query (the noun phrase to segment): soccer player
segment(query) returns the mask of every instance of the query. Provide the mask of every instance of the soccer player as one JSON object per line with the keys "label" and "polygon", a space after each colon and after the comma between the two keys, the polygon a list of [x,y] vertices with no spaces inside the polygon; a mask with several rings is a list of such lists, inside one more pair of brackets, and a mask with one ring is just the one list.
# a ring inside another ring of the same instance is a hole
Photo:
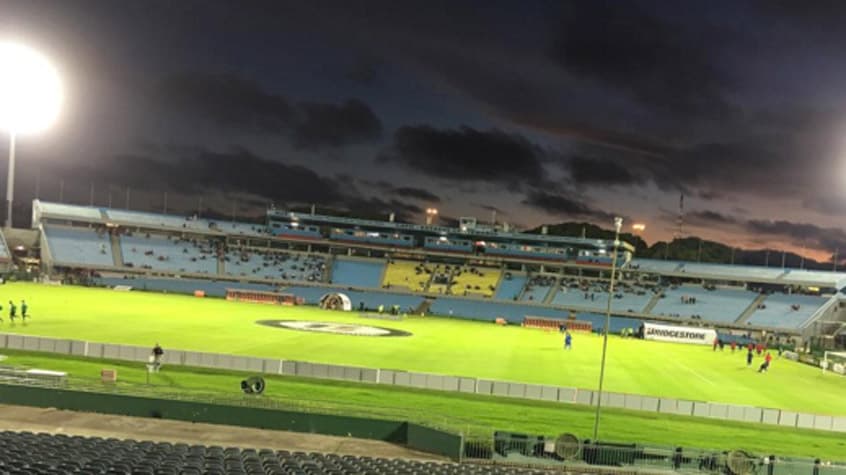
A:
{"label": "soccer player", "polygon": [[572,336],[569,331],[566,331],[565,335],[564,348],[566,350],[571,350],[572,348]]}
{"label": "soccer player", "polygon": [[736,341],[734,340],[732,340],[730,345],[732,353],[734,353],[736,349],[737,345]]}
{"label": "soccer player", "polygon": [[10,321],[13,322],[16,316],[16,307],[14,303],[10,299],[9,303],[10,307],[9,309],[9,313]]}
{"label": "soccer player", "polygon": [[747,354],[747,365],[748,367],[751,366],[753,357],[753,350],[750,348],[749,347]]}
{"label": "soccer player", "polygon": [[767,352],[766,354],[764,363],[761,364],[758,371],[759,373],[768,371],[769,366],[772,359],[771,353]]}
{"label": "soccer player", "polygon": [[25,301],[26,300],[21,300],[21,314],[23,321],[25,321],[27,317],[27,313],[28,307]]}

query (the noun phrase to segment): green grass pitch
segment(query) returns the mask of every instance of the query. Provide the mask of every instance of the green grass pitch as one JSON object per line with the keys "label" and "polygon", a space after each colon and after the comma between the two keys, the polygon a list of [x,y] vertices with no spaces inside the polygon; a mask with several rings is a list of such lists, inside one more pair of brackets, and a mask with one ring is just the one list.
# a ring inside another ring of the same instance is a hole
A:
{"label": "green grass pitch", "polygon": [[[167,348],[214,352],[391,369],[397,369],[594,389],[598,383],[601,337],[576,333],[573,351],[564,351],[559,333],[444,318],[410,318],[400,322],[365,319],[354,313],[325,311],[311,307],[285,307],[229,302],[220,299],[72,287],[56,287],[17,283],[0,287],[0,301],[27,299],[33,317],[29,325],[10,326],[5,306],[0,331],[103,342],[152,346],[157,341]],[[612,337],[609,344],[605,389],[609,391],[777,408],[824,414],[846,415],[846,378],[783,359],[775,359],[768,374],[755,372],[762,359],[757,356],[751,368],[746,366],[744,352],[712,351],[710,346],[682,345]],[[411,337],[360,337],[303,332],[267,327],[254,323],[262,319],[298,319],[318,321],[348,322],[401,329],[412,333]]]}
{"label": "green grass pitch", "polygon": [[[0,287],[0,301],[27,299],[32,317],[28,325],[10,324],[5,304],[0,331],[126,344],[151,345],[158,340],[164,347],[442,373],[591,388],[597,383],[601,338],[576,334],[573,351],[564,352],[560,335],[543,331],[439,318],[411,318],[400,322],[363,319],[356,314],[330,312],[308,307],[279,307],[182,296],[15,283]],[[607,390],[795,409],[807,412],[846,414],[846,403],[842,397],[846,379],[785,360],[775,360],[770,374],[759,374],[746,366],[742,353],[714,352],[709,347],[669,344],[612,338],[609,343]],[[284,377],[271,377],[266,398],[312,410],[404,419],[425,423],[475,437],[485,437],[500,429],[552,435],[567,430],[588,437],[592,427],[593,408],[552,403]],[[841,434],[608,409],[602,418],[602,437],[611,440],[776,452],[784,454],[842,458],[846,444]],[[152,389],[158,393],[177,392],[206,400],[238,397],[239,374],[202,369],[170,367],[154,377]],[[95,383],[103,365],[119,368],[120,384],[135,390],[145,379],[144,369],[137,364],[9,352],[9,364],[69,371],[73,378]],[[257,325],[259,319],[301,319],[359,323],[411,331],[411,337],[359,337],[290,331]]]}

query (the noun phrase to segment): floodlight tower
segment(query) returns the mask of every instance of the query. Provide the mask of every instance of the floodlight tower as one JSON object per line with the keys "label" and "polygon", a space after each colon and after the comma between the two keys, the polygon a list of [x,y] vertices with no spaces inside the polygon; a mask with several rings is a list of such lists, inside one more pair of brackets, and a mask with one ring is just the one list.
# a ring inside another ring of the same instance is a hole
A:
{"label": "floodlight tower", "polygon": [[603,332],[603,340],[599,384],[596,405],[596,409],[593,433],[593,442],[596,443],[598,437],[601,408],[606,360],[608,337],[610,326],[610,318],[615,282],[618,250],[621,246],[620,239],[620,234],[623,222],[623,218],[619,217],[614,217],[615,234],[613,248],[612,263],[608,295],[606,306],[605,321]]}
{"label": "floodlight tower", "polygon": [[0,42],[0,128],[9,133],[9,158],[7,184],[7,214],[5,224],[6,229],[12,227],[12,214],[14,190],[14,176],[16,140],[18,135],[39,132],[49,127],[57,118],[62,101],[62,88],[57,72],[43,55],[32,49],[19,44],[8,42]]}

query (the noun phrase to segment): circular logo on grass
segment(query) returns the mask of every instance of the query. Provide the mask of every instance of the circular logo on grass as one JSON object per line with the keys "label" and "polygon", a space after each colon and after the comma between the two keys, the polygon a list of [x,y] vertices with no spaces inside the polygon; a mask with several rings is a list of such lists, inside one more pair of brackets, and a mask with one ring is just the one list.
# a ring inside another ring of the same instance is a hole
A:
{"label": "circular logo on grass", "polygon": [[384,337],[403,336],[411,336],[409,332],[388,328],[343,323],[293,320],[261,320],[256,322],[261,325],[293,330],[356,336]]}

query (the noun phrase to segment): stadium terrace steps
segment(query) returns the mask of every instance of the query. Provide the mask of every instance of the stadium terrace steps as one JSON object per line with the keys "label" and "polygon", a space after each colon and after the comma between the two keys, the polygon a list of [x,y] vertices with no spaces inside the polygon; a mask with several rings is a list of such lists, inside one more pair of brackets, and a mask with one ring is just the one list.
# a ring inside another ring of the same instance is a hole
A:
{"label": "stadium terrace steps", "polygon": [[661,297],[660,293],[654,293],[652,297],[645,307],[644,306],[643,313],[646,314],[650,314],[658,303],[660,301]]}
{"label": "stadium terrace steps", "polygon": [[817,296],[793,294],[769,294],[764,302],[764,308],[756,308],[748,320],[748,324],[757,326],[787,328],[798,328],[810,319],[827,300]]}
{"label": "stadium terrace steps", "polygon": [[528,279],[526,275],[513,273],[507,271],[503,273],[497,286],[497,290],[494,296],[494,299],[515,301],[519,300],[526,283]]}
{"label": "stadium terrace steps", "polygon": [[486,297],[492,297],[502,274],[499,269],[487,267],[465,266],[454,268],[450,276],[450,283],[449,290],[452,295],[465,295],[469,296],[478,295]]}
{"label": "stadium terrace steps", "polygon": [[249,248],[229,248],[225,254],[224,259],[225,273],[232,276],[243,277],[254,277],[290,281],[303,281],[319,283],[324,282],[324,276],[326,267],[325,259],[322,255],[272,251]]}
{"label": "stadium terrace steps", "polygon": [[110,234],[110,244],[111,246],[114,265],[117,267],[124,267],[124,262],[120,245],[120,241],[119,237],[115,234]]}
{"label": "stadium terrace steps", "polygon": [[556,277],[556,283],[555,283],[547,294],[543,301],[544,304],[551,304],[558,291],[560,290],[560,282]]}
{"label": "stadium terrace steps", "polygon": [[530,277],[520,297],[520,301],[541,303],[550,301],[555,294],[553,290],[558,287],[558,277],[546,275],[535,275]]}
{"label": "stadium terrace steps", "polygon": [[113,267],[114,261],[107,235],[90,228],[81,228],[61,227],[49,225],[43,227],[46,239],[54,262],[61,264],[71,264],[94,265],[106,267]]}
{"label": "stadium terrace steps", "polygon": [[[718,288],[714,290],[708,290],[700,286],[684,286],[664,290],[665,297],[659,301],[652,311],[653,314],[676,316],[680,318],[691,318],[698,315],[703,320],[722,323],[733,323],[744,310],[754,301],[758,294],[748,290],[736,288]],[[696,303],[685,303],[687,299],[693,299]]]}
{"label": "stadium terrace steps", "polygon": [[84,437],[75,435],[3,431],[0,436],[0,465],[5,473],[48,474],[137,474],[176,475],[211,474],[215,475],[338,474],[407,474],[478,475],[482,474],[513,475],[549,473],[538,469],[435,461],[319,453],[313,452],[247,448],[154,441],[121,440],[116,438]]}
{"label": "stadium terrace steps", "polygon": [[391,260],[386,266],[382,283],[384,287],[389,287],[406,288],[411,291],[416,292],[421,292],[427,290],[430,281],[432,277],[432,273],[421,272],[417,269],[424,264],[419,262],[413,261]]}
{"label": "stadium terrace steps", "polygon": [[[592,288],[585,290],[581,288],[563,287],[559,290],[552,302],[554,305],[569,308],[581,308],[589,311],[604,312],[608,303],[609,294],[607,290]],[[646,293],[638,293],[617,287],[611,300],[611,310],[618,313],[641,313],[643,308],[649,303],[651,296]]]}
{"label": "stadium terrace steps", "polygon": [[744,324],[748,320],[758,307],[767,298],[766,294],[760,294],[735,321],[735,324]]}
{"label": "stadium terrace steps", "polygon": [[186,240],[173,238],[169,236],[140,233],[132,235],[125,235],[121,237],[121,249],[123,258],[127,265],[131,263],[133,267],[180,272],[188,272],[202,274],[217,274],[217,258],[209,241],[205,240]]}
{"label": "stadium terrace steps", "polygon": [[9,247],[4,234],[0,230],[0,260],[10,259],[11,255]]}
{"label": "stadium terrace steps", "polygon": [[339,257],[335,257],[331,266],[326,266],[332,269],[331,276],[329,282],[334,285],[339,285],[370,288],[379,288],[385,272],[385,262],[382,260],[374,260],[355,258]]}
{"label": "stadium terrace steps", "polygon": [[414,315],[424,315],[428,313],[430,308],[434,301],[433,299],[426,299],[420,303],[420,305],[414,309]]}

